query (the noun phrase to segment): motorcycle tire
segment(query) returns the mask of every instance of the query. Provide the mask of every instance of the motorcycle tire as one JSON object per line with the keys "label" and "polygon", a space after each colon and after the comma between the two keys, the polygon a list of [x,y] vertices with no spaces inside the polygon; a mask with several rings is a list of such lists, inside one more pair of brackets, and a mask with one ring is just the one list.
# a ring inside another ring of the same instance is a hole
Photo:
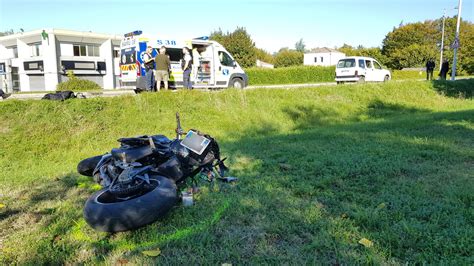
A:
{"label": "motorcycle tire", "polygon": [[127,199],[119,199],[110,193],[107,188],[94,193],[86,202],[83,214],[86,221],[95,230],[107,232],[116,232],[132,230],[149,224],[164,216],[176,203],[178,199],[177,190],[175,182],[165,177],[155,175],[150,177],[151,184],[155,185],[149,189],[150,190],[141,195]]}
{"label": "motorcycle tire", "polygon": [[77,169],[78,173],[85,176],[89,176],[92,177],[94,169],[100,161],[102,157],[102,155],[98,155],[100,156],[96,156],[85,159],[79,162]]}

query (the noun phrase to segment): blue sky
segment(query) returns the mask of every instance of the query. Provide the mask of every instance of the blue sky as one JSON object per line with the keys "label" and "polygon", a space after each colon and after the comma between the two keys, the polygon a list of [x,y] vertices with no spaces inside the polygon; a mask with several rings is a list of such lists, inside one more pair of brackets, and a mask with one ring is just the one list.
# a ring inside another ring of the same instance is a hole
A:
{"label": "blue sky", "polygon": [[[211,0],[144,0],[140,1],[110,0],[0,0],[0,31],[12,29],[17,31],[22,27],[25,31],[48,28],[57,28],[115,34],[121,34],[139,29],[149,34],[180,39],[207,35],[214,30],[232,31],[238,26],[245,27],[258,47],[273,52],[282,47],[292,47],[302,37],[307,48],[340,46],[346,43],[354,46],[361,45],[369,47],[380,46],[385,35],[401,22],[407,23],[427,20],[441,17],[445,8],[449,17],[458,13],[454,9],[458,4],[458,0],[305,0],[243,0],[239,1]],[[473,22],[473,0],[463,0],[462,11],[462,18]]]}

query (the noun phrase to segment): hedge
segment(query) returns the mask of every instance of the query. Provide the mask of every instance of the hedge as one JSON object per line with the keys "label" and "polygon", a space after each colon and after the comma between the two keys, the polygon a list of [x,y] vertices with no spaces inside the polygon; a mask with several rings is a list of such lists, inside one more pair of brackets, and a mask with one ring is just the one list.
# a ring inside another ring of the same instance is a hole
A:
{"label": "hedge", "polygon": [[271,69],[257,68],[249,68],[245,70],[249,78],[249,85],[264,85],[287,84],[300,84],[309,83],[330,82],[334,82],[335,70],[334,66],[329,67],[313,66],[295,66],[293,67],[287,67]]}

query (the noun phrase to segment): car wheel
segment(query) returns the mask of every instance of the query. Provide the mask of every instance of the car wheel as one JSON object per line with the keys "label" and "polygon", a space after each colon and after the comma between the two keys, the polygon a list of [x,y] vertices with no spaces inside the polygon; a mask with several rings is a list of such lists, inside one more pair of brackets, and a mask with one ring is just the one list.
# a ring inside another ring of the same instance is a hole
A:
{"label": "car wheel", "polygon": [[359,81],[357,82],[362,83],[366,82],[365,81],[365,77],[364,76],[360,76]]}
{"label": "car wheel", "polygon": [[389,74],[388,76],[387,74],[384,78],[384,82],[386,82],[390,80]]}
{"label": "car wheel", "polygon": [[239,89],[243,89],[244,88],[244,84],[242,80],[238,78],[234,78],[231,82],[231,87]]}

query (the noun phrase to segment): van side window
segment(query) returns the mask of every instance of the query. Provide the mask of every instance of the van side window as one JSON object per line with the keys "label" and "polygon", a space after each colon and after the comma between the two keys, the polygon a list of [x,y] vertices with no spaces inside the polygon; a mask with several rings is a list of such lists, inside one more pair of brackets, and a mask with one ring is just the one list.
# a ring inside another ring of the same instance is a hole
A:
{"label": "van side window", "polygon": [[361,68],[365,68],[365,61],[363,59],[359,59],[358,61],[360,69]]}
{"label": "van side window", "polygon": [[372,68],[372,62],[370,60],[366,60],[365,63],[366,63],[366,67],[368,68]]}
{"label": "van side window", "polygon": [[219,51],[218,54],[220,62],[223,66],[230,66],[230,67],[234,66],[234,60],[226,53],[222,51]]}
{"label": "van side window", "polygon": [[377,69],[382,69],[382,68],[378,62],[376,61],[374,61],[374,67]]}

